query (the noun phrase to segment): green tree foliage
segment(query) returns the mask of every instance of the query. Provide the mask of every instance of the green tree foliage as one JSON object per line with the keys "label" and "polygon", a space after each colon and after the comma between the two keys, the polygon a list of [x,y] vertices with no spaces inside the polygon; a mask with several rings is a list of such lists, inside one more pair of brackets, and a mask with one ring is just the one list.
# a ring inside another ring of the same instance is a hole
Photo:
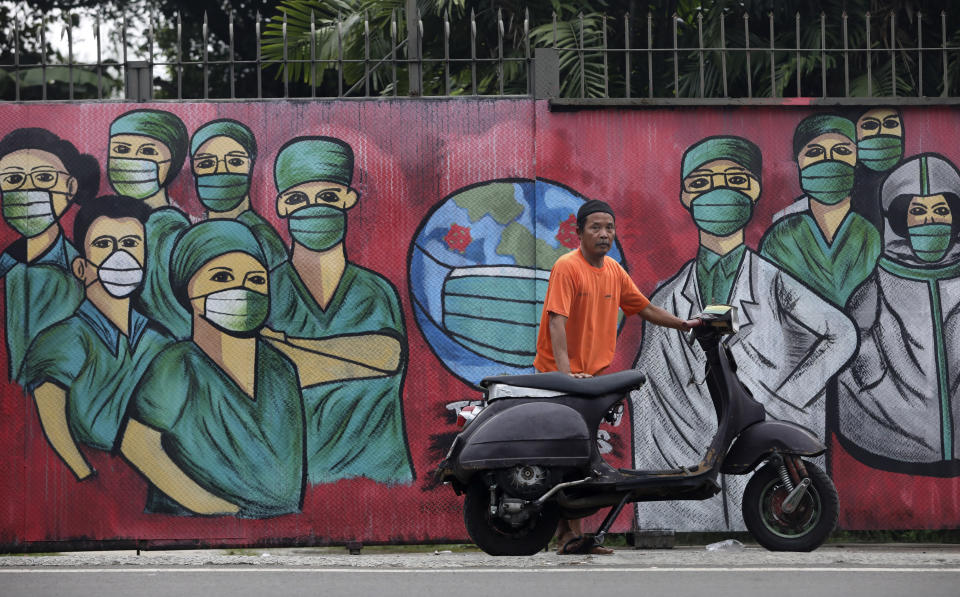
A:
{"label": "green tree foliage", "polygon": [[[40,16],[65,11],[100,10],[105,22],[127,16],[132,24],[123,40],[116,32],[112,44],[127,45],[129,59],[153,59],[155,98],[277,97],[410,95],[411,65],[421,67],[421,95],[523,94],[529,91],[530,60],[536,48],[556,47],[560,60],[561,95],[574,97],[669,97],[821,96],[825,79],[827,96],[877,96],[960,95],[960,9],[955,0],[670,0],[601,0],[585,3],[568,0],[418,0],[422,62],[409,61],[419,46],[409,43],[405,0],[285,0],[277,3],[252,0],[29,0],[16,14],[21,30],[21,64],[38,64]],[[10,3],[0,3],[0,65],[12,64],[13,12]],[[35,99],[41,75],[20,69],[22,95]],[[48,97],[65,97],[61,71],[47,70]],[[0,97],[12,100],[13,68],[0,66]],[[74,68],[75,86],[95,98],[96,82]],[[67,57],[47,46],[48,63],[64,63]],[[844,53],[843,14],[847,14],[847,53]],[[946,41],[941,34],[941,14],[946,11]],[[946,86],[941,45],[947,45]],[[921,53],[917,50],[921,28],[923,46],[934,49]],[[106,69],[108,77],[120,77],[120,68]],[[865,36],[869,12],[870,40]]]}
{"label": "green tree foliage", "polygon": [[[77,66],[69,69],[70,57],[68,31],[74,32],[79,22],[76,16],[58,12],[50,17],[50,10],[30,10],[30,6],[18,10],[15,5],[4,3],[0,5],[0,100],[70,99],[72,94],[73,99],[88,99],[113,96],[120,87],[119,69],[109,64],[116,62],[108,60],[99,70],[94,66]],[[62,49],[53,47],[55,41],[64,41]],[[41,29],[46,29],[47,35],[41,35]],[[55,38],[58,34],[67,41]]]}
{"label": "green tree foliage", "polygon": [[[838,2],[813,2],[801,0],[680,0],[660,2],[600,1],[589,4],[553,0],[526,3],[459,0],[422,0],[417,3],[423,25],[424,94],[446,94],[440,59],[446,55],[458,59],[471,57],[470,14],[477,24],[476,55],[483,60],[496,60],[500,50],[496,32],[503,22],[503,52],[510,60],[500,72],[477,77],[476,94],[497,93],[501,83],[507,92],[523,92],[526,85],[526,47],[556,47],[560,51],[562,96],[625,96],[628,79],[632,96],[700,97],[721,97],[822,95],[824,77],[828,96],[892,95],[920,95],[939,95],[944,93],[942,54],[935,50],[925,52],[921,69],[917,27],[923,23],[923,46],[937,49],[942,44],[940,12],[947,11],[947,46],[960,46],[960,11],[951,0],[849,0]],[[347,90],[364,78],[363,62],[344,63],[342,57],[364,58],[367,43],[371,60],[378,61],[370,85],[373,94],[406,93],[406,26],[402,0],[379,2],[368,0],[287,0],[281,3],[262,37],[264,57],[276,64],[275,75],[323,87],[339,77]],[[452,94],[473,93],[473,79],[469,66],[452,65]],[[960,51],[948,52],[948,95],[960,94]],[[628,41],[631,49],[660,48],[649,58],[639,52],[631,52],[629,73],[624,51],[601,53],[602,48],[624,49]],[[394,47],[400,66],[394,90],[392,72]],[[447,55],[443,33],[446,14],[451,20]],[[843,14],[847,14],[847,54],[843,53]],[[283,54],[283,19],[286,15],[286,65]],[[314,21],[315,50],[311,56],[311,17]],[[529,39],[522,24],[527,13],[530,21]],[[868,46],[866,35],[867,13],[872,31]],[[770,53],[772,20],[775,52]],[[320,62],[310,67],[311,58]]]}

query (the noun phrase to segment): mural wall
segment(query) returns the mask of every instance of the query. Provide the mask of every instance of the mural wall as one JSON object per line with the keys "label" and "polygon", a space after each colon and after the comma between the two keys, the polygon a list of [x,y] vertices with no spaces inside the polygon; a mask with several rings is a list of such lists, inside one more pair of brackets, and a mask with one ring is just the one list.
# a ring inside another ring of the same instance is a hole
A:
{"label": "mural wall", "polygon": [[[532,372],[537,328],[550,269],[559,256],[578,247],[574,215],[584,199],[604,199],[617,211],[618,243],[611,252],[653,302],[685,318],[718,301],[739,306],[742,331],[730,342],[742,378],[773,417],[799,422],[827,438],[831,450],[822,460],[841,492],[841,526],[850,529],[955,528],[960,524],[960,449],[954,439],[960,417],[960,361],[955,353],[960,273],[960,176],[956,146],[960,120],[946,108],[815,110],[788,107],[551,112],[546,104],[524,100],[318,103],[5,105],[0,110],[0,265],[4,326],[0,447],[6,456],[0,483],[0,545],[142,541],[202,545],[463,540],[460,500],[431,477],[456,432],[454,409],[480,398],[475,386],[485,375]],[[703,354],[682,342],[678,332],[623,319],[613,369],[645,369],[650,382],[630,397],[629,418],[600,430],[600,450],[613,465],[658,468],[697,464],[716,424],[703,381]],[[726,477],[722,494],[706,502],[645,504],[622,516],[616,528],[743,529],[739,509],[744,477]]]}

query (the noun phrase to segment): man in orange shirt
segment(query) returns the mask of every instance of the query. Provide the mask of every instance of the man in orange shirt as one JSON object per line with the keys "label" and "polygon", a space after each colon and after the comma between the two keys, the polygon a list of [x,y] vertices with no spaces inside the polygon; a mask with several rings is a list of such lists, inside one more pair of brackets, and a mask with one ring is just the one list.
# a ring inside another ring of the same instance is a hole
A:
{"label": "man in orange shirt", "polygon": [[[580,242],[579,248],[559,258],[552,268],[540,325],[534,366],[539,372],[560,371],[576,377],[589,377],[603,373],[612,361],[616,345],[618,310],[622,309],[626,316],[636,314],[653,324],[685,331],[699,324],[699,319],[683,320],[652,304],[639,290],[619,263],[606,255],[615,239],[615,221],[613,211],[606,202],[590,199],[579,208],[577,216],[577,232]],[[582,534],[580,520],[561,520],[558,532],[560,552]],[[596,545],[590,553],[611,554],[613,550]]]}

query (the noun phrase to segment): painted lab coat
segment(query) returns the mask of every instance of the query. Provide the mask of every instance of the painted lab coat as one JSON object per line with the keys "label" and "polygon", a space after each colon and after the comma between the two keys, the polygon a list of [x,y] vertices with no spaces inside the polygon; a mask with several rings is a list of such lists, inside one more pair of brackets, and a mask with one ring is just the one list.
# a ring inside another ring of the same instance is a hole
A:
{"label": "painted lab coat", "polygon": [[[729,300],[738,310],[740,331],[727,341],[738,366],[738,376],[767,410],[768,418],[795,422],[824,437],[824,395],[827,382],[856,351],[856,337],[853,323],[841,312],[805,286],[748,248],[738,269]],[[640,352],[635,366],[647,374],[647,383],[631,395],[634,442],[634,466],[639,469],[665,469],[698,464],[717,429],[716,414],[705,381],[705,355],[699,346],[689,347],[678,330],[645,324]],[[668,528],[684,531],[744,530],[741,512],[742,493],[749,476],[721,476],[724,492],[702,502],[655,502],[638,504],[637,520],[641,528]],[[692,318],[702,310],[695,261],[690,261],[671,279],[662,284],[651,297],[651,302],[684,319]]]}

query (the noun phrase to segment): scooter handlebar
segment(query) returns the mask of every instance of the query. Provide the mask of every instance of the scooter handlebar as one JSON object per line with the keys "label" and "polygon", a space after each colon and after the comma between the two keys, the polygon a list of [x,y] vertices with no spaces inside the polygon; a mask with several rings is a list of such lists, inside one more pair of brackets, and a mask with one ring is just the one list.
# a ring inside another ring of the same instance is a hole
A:
{"label": "scooter handlebar", "polygon": [[683,333],[683,336],[688,345],[692,347],[695,341],[695,331],[697,327],[703,325],[703,320],[699,318],[689,320],[685,321],[691,326],[687,331]]}

